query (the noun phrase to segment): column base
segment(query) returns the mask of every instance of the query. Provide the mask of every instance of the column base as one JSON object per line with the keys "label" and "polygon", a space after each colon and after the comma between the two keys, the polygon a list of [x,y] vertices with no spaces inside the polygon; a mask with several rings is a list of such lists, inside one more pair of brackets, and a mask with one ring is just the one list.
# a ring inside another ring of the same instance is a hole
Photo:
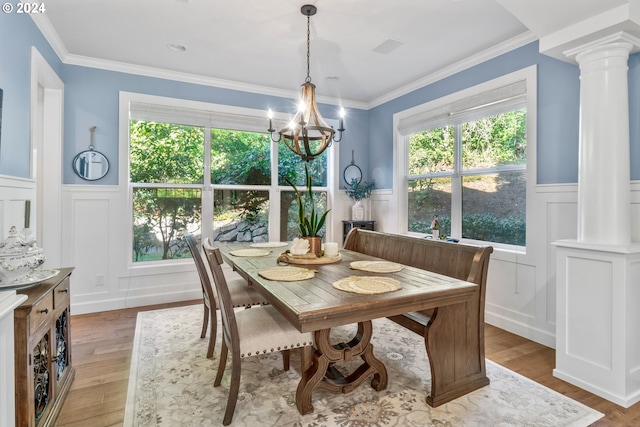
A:
{"label": "column base", "polygon": [[553,243],[557,247],[556,310],[556,365],[553,375],[568,382],[624,407],[629,407],[640,400],[640,309],[640,245],[612,246],[566,240]]}

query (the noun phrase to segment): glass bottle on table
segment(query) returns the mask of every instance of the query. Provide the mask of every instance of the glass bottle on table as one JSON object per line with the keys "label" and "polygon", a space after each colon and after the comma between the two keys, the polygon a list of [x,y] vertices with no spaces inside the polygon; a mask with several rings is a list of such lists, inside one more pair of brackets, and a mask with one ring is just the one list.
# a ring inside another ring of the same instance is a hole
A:
{"label": "glass bottle on table", "polygon": [[432,234],[432,238],[436,240],[440,239],[439,238],[439,235],[440,227],[438,219],[438,215],[434,215],[431,225]]}

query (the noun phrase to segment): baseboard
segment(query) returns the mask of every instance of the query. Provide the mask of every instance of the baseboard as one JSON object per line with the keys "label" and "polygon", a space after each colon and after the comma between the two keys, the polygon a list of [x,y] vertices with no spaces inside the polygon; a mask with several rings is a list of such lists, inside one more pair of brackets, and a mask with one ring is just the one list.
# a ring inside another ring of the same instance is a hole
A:
{"label": "baseboard", "polygon": [[198,290],[175,292],[171,293],[137,296],[127,296],[120,298],[105,300],[97,300],[85,302],[71,302],[71,311],[72,315],[84,314],[122,309],[152,305],[195,300],[202,298],[202,290]]}
{"label": "baseboard", "polygon": [[553,369],[553,376],[592,393],[602,398],[610,401],[625,408],[628,408],[636,403],[640,401],[640,391],[637,391],[624,397],[614,394],[594,385],[574,377],[556,369]]}
{"label": "baseboard", "polygon": [[555,349],[556,345],[556,341],[555,334],[533,327],[493,313],[485,312],[485,323],[489,324],[520,336],[551,348]]}

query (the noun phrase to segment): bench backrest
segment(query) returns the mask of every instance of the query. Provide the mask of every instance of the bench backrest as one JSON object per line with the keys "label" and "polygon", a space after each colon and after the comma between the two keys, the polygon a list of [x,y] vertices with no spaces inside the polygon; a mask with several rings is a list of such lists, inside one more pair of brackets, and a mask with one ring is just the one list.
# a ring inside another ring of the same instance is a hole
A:
{"label": "bench backrest", "polygon": [[483,300],[490,255],[494,249],[490,246],[478,246],[392,234],[354,228],[349,232],[343,248],[377,257],[456,278],[481,285],[481,292]]}

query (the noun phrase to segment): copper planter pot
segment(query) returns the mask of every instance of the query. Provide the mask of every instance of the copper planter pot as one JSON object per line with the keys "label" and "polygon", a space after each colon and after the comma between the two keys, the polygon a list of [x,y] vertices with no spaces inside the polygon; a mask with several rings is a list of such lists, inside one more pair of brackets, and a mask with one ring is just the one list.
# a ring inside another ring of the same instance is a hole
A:
{"label": "copper planter pot", "polygon": [[321,256],[320,255],[322,251],[322,238],[320,237],[302,237],[302,239],[308,240],[309,244],[309,253],[313,253],[317,256]]}

